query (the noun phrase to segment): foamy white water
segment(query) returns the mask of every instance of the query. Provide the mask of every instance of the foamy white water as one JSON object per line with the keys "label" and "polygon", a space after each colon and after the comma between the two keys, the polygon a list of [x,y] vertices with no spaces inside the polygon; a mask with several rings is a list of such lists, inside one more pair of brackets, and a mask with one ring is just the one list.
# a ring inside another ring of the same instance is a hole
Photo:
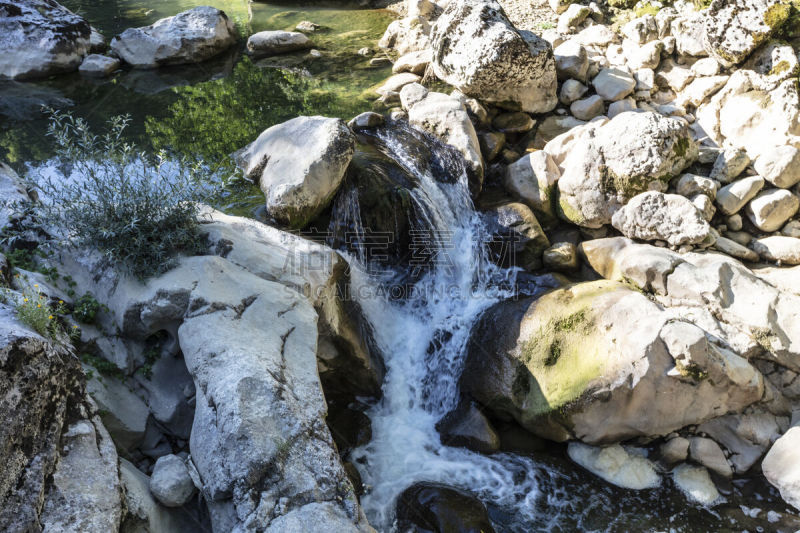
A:
{"label": "foamy white water", "polygon": [[[534,463],[528,459],[507,454],[484,456],[465,449],[443,446],[434,424],[457,405],[458,381],[472,325],[483,310],[508,294],[490,290],[515,274],[490,264],[481,243],[485,231],[470,199],[466,174],[462,172],[455,183],[443,183],[405,156],[402,145],[392,151],[398,162],[419,179],[419,185],[410,192],[428,226],[451,241],[441,250],[445,254],[418,283],[409,299],[398,301],[386,298],[387,291],[374,290],[392,282],[391,276],[371,273],[353,257],[351,282],[354,294],[373,330],[374,339],[384,358],[386,369],[382,401],[367,412],[372,422],[372,441],[351,455],[367,488],[361,502],[372,525],[381,531],[392,531],[396,499],[404,489],[419,481],[441,482],[477,493],[484,501],[496,503],[526,520],[534,520],[534,501],[538,495]],[[381,137],[391,150],[394,139]]]}

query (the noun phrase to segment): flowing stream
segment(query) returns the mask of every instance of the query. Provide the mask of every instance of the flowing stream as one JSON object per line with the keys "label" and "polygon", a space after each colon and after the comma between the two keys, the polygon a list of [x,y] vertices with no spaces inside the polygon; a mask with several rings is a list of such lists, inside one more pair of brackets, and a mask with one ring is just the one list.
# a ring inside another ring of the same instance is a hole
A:
{"label": "flowing stream", "polygon": [[[382,400],[367,413],[372,421],[373,440],[353,453],[368,491],[361,500],[372,524],[381,531],[391,530],[396,497],[417,480],[441,482],[477,493],[486,501],[514,511],[524,521],[533,522],[533,501],[538,495],[536,479],[526,473],[535,471],[530,459],[503,454],[484,456],[464,449],[442,446],[435,424],[457,404],[459,375],[472,324],[484,309],[499,300],[513,295],[510,289],[498,289],[513,285],[514,271],[500,269],[489,262],[483,242],[486,232],[470,198],[464,165],[456,155],[443,151],[437,164],[410,156],[408,146],[397,137],[408,139],[409,132],[397,125],[379,130],[375,139],[383,152],[414,178],[415,186],[409,191],[418,219],[418,231],[432,237],[424,240],[434,258],[426,271],[401,298],[393,297],[399,274],[390,270],[381,271],[351,255],[353,291],[373,331],[375,342],[385,359],[386,371]],[[350,217],[354,208],[351,198]]]}

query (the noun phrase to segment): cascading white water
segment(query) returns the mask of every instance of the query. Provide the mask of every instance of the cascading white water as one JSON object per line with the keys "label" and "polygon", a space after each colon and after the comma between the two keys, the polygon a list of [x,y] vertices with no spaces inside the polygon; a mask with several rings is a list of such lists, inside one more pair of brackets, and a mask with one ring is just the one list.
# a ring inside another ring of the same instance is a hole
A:
{"label": "cascading white water", "polygon": [[414,286],[414,290],[403,300],[389,299],[386,287],[394,281],[391,275],[373,273],[353,255],[351,277],[352,291],[372,328],[375,341],[384,358],[386,369],[382,400],[368,412],[372,425],[372,440],[365,446],[354,451],[351,458],[358,467],[367,490],[361,501],[371,523],[380,531],[391,531],[397,497],[406,488],[418,481],[439,482],[469,490],[482,498],[516,514],[522,522],[533,522],[537,485],[533,460],[508,454],[481,455],[465,449],[443,446],[435,426],[442,416],[455,407],[458,399],[458,380],[472,325],[483,310],[500,299],[512,295],[496,288],[507,285],[515,271],[499,269],[489,261],[482,242],[485,238],[485,229],[471,202],[466,173],[462,172],[453,183],[444,183],[432,175],[429,169],[413,160],[388,132],[379,135],[396,162],[417,178],[419,183],[410,193],[428,228],[450,242],[439,250],[443,255]]}

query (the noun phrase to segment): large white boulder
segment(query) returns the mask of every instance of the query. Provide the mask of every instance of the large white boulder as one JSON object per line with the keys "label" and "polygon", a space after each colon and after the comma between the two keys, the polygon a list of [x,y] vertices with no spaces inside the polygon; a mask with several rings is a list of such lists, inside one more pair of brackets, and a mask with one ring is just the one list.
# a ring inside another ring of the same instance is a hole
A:
{"label": "large white boulder", "polygon": [[0,78],[27,78],[47,76],[53,74],[75,70],[81,63],[83,56],[89,52],[92,29],[87,21],[68,10],[53,0],[8,0],[0,4]]}
{"label": "large white boulder", "polygon": [[[761,399],[764,392],[763,376],[744,358],[715,344],[703,328],[678,319],[642,294],[620,283],[603,280],[576,284],[547,293],[540,297],[500,303],[489,309],[474,328],[461,379],[462,390],[500,417],[511,417],[537,435],[558,441],[578,439],[588,444],[604,444],[639,437],[665,436],[673,431],[731,412],[736,412]],[[648,275],[638,274],[636,279],[658,279],[657,271],[671,269],[670,262],[659,258]]]}
{"label": "large white boulder", "polygon": [[235,155],[238,164],[244,171],[246,176],[258,183],[265,195],[267,212],[279,222],[295,228],[303,227],[327,206],[340,185],[355,149],[355,136],[343,120],[317,116],[309,117],[301,116],[271,127],[261,133],[257,139]]}
{"label": "large white boulder", "polygon": [[680,173],[697,158],[698,148],[689,131],[688,124],[680,119],[668,118],[652,112],[626,112],[618,115],[607,123],[595,129],[587,130],[587,135],[573,145],[561,164],[563,171],[558,183],[560,215],[566,220],[584,227],[595,228],[611,222],[612,215],[633,197],[648,190],[664,191],[669,180]]}
{"label": "large white boulder", "polygon": [[791,7],[780,0],[714,0],[704,15],[705,20],[704,49],[725,67],[731,67],[742,62],[760,45],[771,37],[789,17]]}
{"label": "large white boulder", "polygon": [[110,47],[121,59],[137,68],[152,68],[160,66],[201,62],[221,53],[236,42],[237,34],[234,24],[223,11],[209,6],[200,6],[169,17],[162,19],[149,26],[127,29],[111,41]]}
{"label": "large white boulder", "polygon": [[699,244],[710,239],[711,227],[691,201],[681,195],[665,194],[655,191],[648,191],[636,196],[627,204],[612,216],[612,225],[627,237],[649,241],[660,240],[675,246],[686,244]]}
{"label": "large white boulder", "polygon": [[762,470],[767,480],[780,491],[781,497],[788,503],[800,510],[800,427],[794,426],[776,441],[762,462]]}
{"label": "large white boulder", "polygon": [[449,3],[433,27],[431,34],[433,53],[432,66],[437,77],[462,91],[466,95],[507,108],[535,113],[550,112],[557,104],[557,80],[555,63],[551,44],[528,31],[523,36],[509,21],[499,3],[494,0],[455,0]]}

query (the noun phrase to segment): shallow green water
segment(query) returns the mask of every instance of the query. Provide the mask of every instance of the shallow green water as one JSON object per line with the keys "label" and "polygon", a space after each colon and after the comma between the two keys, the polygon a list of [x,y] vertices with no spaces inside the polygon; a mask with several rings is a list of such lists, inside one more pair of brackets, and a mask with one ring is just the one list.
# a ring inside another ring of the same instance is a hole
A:
{"label": "shallow green water", "polygon": [[[42,105],[71,110],[74,114],[85,118],[98,130],[111,115],[130,114],[132,118],[129,134],[143,149],[163,148],[216,161],[252,140],[265,128],[301,114],[318,114],[348,118],[370,107],[371,101],[363,92],[389,75],[389,68],[370,68],[367,59],[355,53],[362,47],[373,48],[393,16],[389,11],[255,3],[238,0],[172,0],[155,2],[142,0],[63,0],[63,4],[86,17],[107,39],[129,27],[145,25],[197,5],[212,5],[225,11],[235,22],[243,38],[239,46],[212,60],[201,64],[142,71],[126,70],[107,80],[90,80],[76,73],[30,83],[0,82],[0,157],[19,169],[26,162],[44,159],[52,154],[50,141],[45,135],[47,121],[41,110]],[[322,25],[324,29],[309,36],[323,57],[314,59],[304,52],[252,62],[241,53],[246,36],[259,30],[292,29],[303,19]]]}

